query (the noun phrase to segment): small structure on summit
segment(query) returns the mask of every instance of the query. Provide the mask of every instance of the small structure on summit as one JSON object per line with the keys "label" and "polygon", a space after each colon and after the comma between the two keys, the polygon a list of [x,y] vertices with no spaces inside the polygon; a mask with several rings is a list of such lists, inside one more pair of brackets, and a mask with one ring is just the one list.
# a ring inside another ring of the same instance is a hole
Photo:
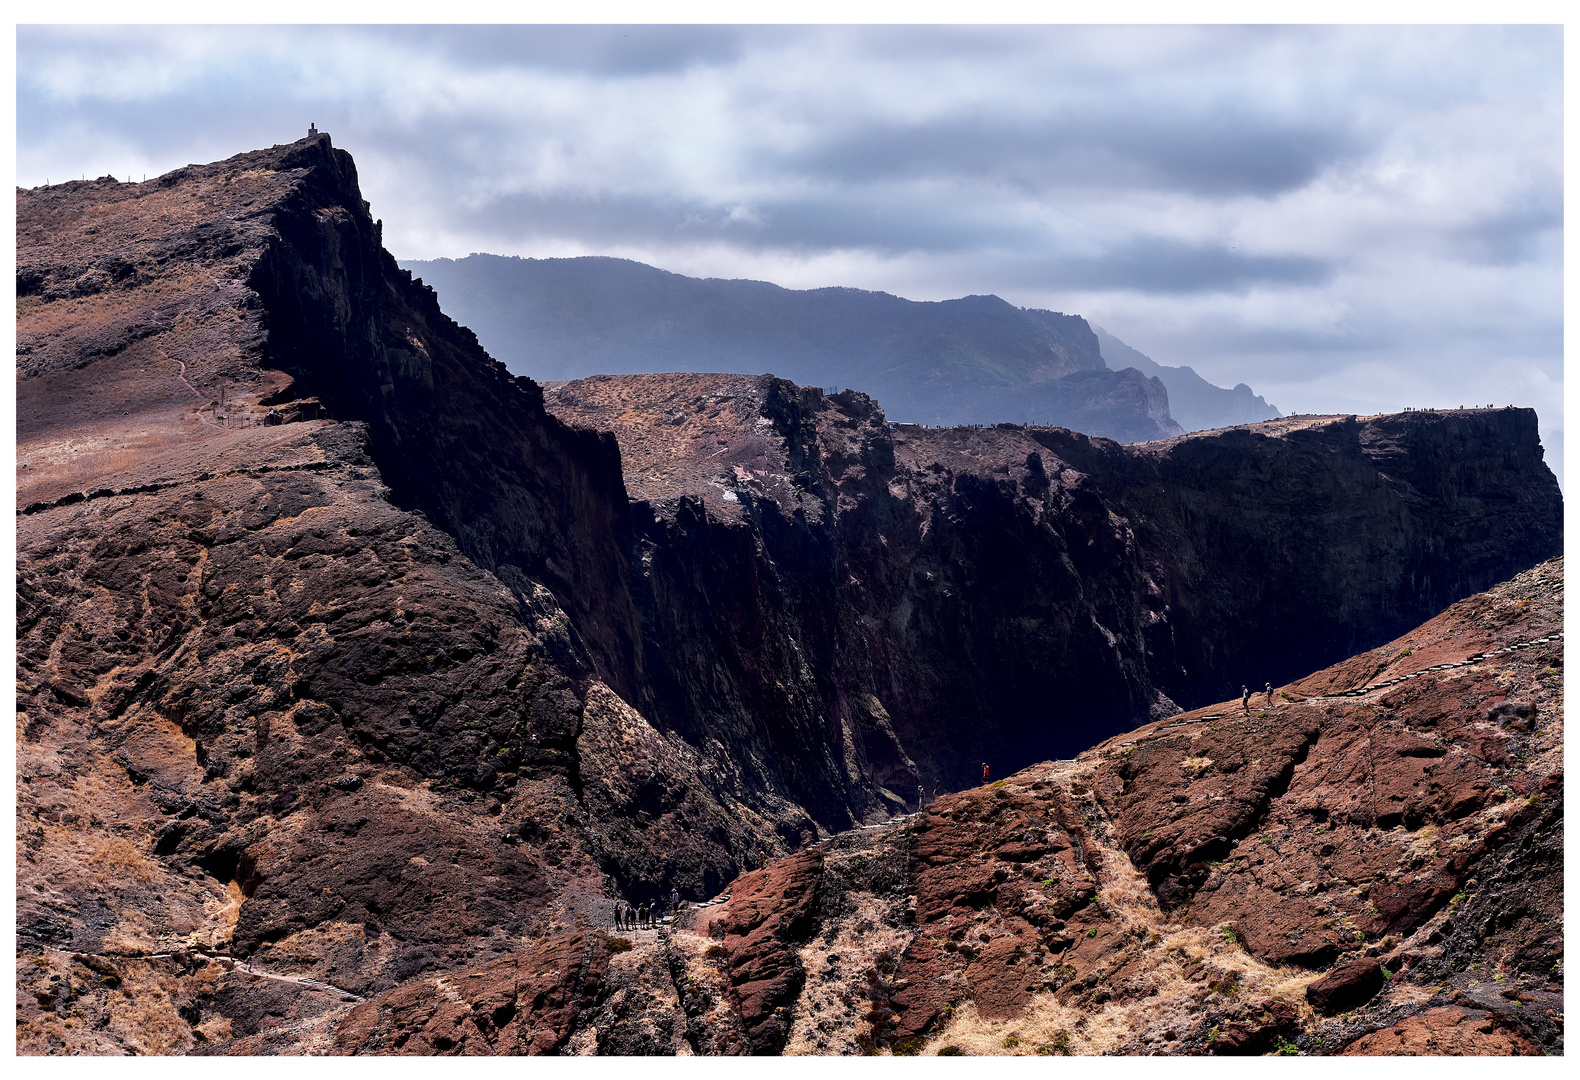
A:
{"label": "small structure on summit", "polygon": [[310,122],[309,129],[307,135],[308,138],[316,137],[319,133],[314,122]]}

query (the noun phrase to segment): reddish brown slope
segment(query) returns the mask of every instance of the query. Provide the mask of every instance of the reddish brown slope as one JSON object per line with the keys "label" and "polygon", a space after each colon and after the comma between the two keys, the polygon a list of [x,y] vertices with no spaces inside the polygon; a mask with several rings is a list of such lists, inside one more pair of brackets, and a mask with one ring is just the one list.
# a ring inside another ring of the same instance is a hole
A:
{"label": "reddish brown slope", "polygon": [[[758,985],[752,971],[794,971],[805,989],[765,1001],[737,991],[727,999],[746,1028],[774,1014],[789,1031],[788,1053],[933,1052],[952,1045],[974,1053],[1414,1053],[1523,1054],[1562,1049],[1562,561],[1554,561],[1458,604],[1403,638],[1275,692],[1275,705],[1242,712],[1238,700],[1174,717],[1103,744],[1074,761],[1047,763],[932,804],[924,816],[845,837],[736,883],[729,903],[700,914],[691,932],[724,946],[731,985]],[[778,950],[732,948],[736,908],[785,895],[791,878],[813,914],[777,933]],[[679,934],[677,945],[699,982],[706,976],[706,951]]]}
{"label": "reddish brown slope", "polygon": [[[603,604],[591,577],[619,578],[624,552],[608,517],[626,512],[612,440],[570,431],[544,413],[534,387],[507,378],[380,249],[348,157],[319,137],[126,186],[110,179],[18,192],[18,1042],[26,1054],[176,1051],[282,1027],[341,1002],[339,994],[292,980],[301,975],[365,997],[430,971],[512,954],[582,925],[608,885],[602,871],[634,853],[651,873],[698,891],[739,871],[738,855],[772,836],[771,826],[699,785],[696,767],[595,675],[622,670],[619,604]],[[470,454],[516,470],[513,486],[458,467]],[[418,498],[421,479],[448,462],[455,482]],[[601,632],[559,606],[556,588],[577,607],[598,606]],[[391,495],[388,446],[405,437],[394,471],[408,497]],[[441,531],[433,518],[465,516],[471,530]],[[468,423],[434,435],[466,399]],[[260,965],[257,978],[226,966],[243,955]]]}
{"label": "reddish brown slope", "polygon": [[[600,1000],[594,984],[562,1045],[583,1052],[665,1044],[635,1032],[683,1033],[688,1052],[823,1054],[1405,1054],[1528,1055],[1563,1051],[1561,562],[1555,560],[1455,606],[1400,640],[1281,689],[1274,706],[1243,713],[1235,701],[1147,726],[1069,761],[1047,762],[986,786],[940,797],[924,813],[844,834],[737,879],[717,902],[691,910],[672,933],[635,932],[625,983]],[[315,1045],[422,1045],[453,1052],[504,1047],[486,1018],[501,1005],[498,973],[485,969],[386,994],[355,1013],[306,1023]],[[653,969],[668,971],[674,994],[654,992]],[[1414,673],[1415,677],[1368,692],[1367,685]]]}
{"label": "reddish brown slope", "polygon": [[[612,439],[548,417],[532,384],[510,379],[383,253],[348,157],[317,138],[127,186],[107,180],[18,193],[18,520],[19,1038],[26,1052],[148,1052],[261,1036],[305,1050],[309,1028],[399,984],[414,1017],[433,1004],[411,980],[477,963],[492,972],[571,944],[610,882],[709,894],[757,850],[809,843],[815,822],[846,822],[908,800],[919,774],[970,769],[977,737],[1027,762],[1050,701],[1081,724],[1140,715],[1156,700],[1139,657],[1170,639],[1168,578],[1092,477],[1129,481],[1142,459],[1056,430],[892,433],[872,401],[755,378],[729,408],[704,375],[670,380],[707,408],[682,416],[617,414],[627,433],[671,426],[646,442],[662,479],[662,453],[683,457],[685,484],[713,483],[694,467],[717,420],[743,520],[656,491],[633,538]],[[674,1008],[696,1050],[816,1046],[800,1007],[861,956],[867,1046],[948,1018],[950,1004],[901,996],[909,853],[864,833],[802,862],[795,882],[767,874],[715,911],[728,945],[611,947],[610,969],[634,992],[578,999],[547,1046],[609,1050],[674,1047]],[[1155,447],[1211,521],[1264,527],[1238,500],[1274,488],[1299,510],[1316,551],[1363,532],[1385,553],[1471,550],[1468,564],[1434,561],[1458,585],[1554,540],[1554,496],[1528,416],[1517,410],[1244,433]],[[1215,891],[1193,863],[1219,832],[1162,834],[1101,793],[1096,757],[1043,780],[1086,824],[1032,806],[965,799],[928,858],[962,870],[926,886],[929,935],[982,991],[989,1024],[1047,998],[1025,966],[1032,933],[1017,922],[994,953],[999,902],[1040,935],[1029,888],[974,863],[1024,864],[1078,919],[1086,871],[1116,865],[1116,843],[1136,852],[1182,918]],[[1240,806],[1209,821],[1231,845],[1279,801],[1310,725],[1275,725],[1222,800],[1205,787],[1175,794]],[[1541,902],[1505,926],[1516,897],[1480,887],[1462,905],[1521,964],[1545,958]],[[1462,761],[1382,768],[1382,741],[1353,744],[1363,771],[1460,787]],[[1099,924],[1061,952],[1077,983],[1101,975],[1110,937]],[[1378,894],[1378,912],[1414,918],[1442,900],[1436,854],[1421,895]],[[1231,528],[1181,557],[1191,581],[1213,580],[1213,551],[1251,550]],[[1494,813],[1502,803],[1486,790],[1480,810],[1448,796],[1417,799],[1425,821]],[[1449,965],[1490,947],[1460,933],[1417,963]],[[1402,563],[1346,553],[1358,585]],[[1093,856],[1063,870],[1048,857],[1090,841]],[[1326,491],[1334,514],[1309,514],[1301,492]],[[816,924],[833,944],[814,956],[799,941]],[[1148,529],[1196,537],[1164,513]],[[262,964],[256,974],[226,966],[243,953]],[[660,731],[636,707],[651,690]],[[1345,627],[1367,624],[1345,595]],[[997,858],[1015,835],[1027,858]],[[780,918],[791,894],[807,918]]]}

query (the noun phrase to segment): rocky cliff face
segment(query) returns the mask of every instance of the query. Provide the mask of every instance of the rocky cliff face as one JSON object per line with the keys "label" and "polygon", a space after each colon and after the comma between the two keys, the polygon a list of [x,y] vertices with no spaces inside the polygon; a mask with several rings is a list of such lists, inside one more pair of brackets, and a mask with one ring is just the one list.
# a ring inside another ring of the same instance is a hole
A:
{"label": "rocky cliff face", "polygon": [[[752,971],[793,971],[767,1001],[742,990],[730,998],[748,1031],[774,1017],[775,1048],[790,1052],[997,1053],[1550,1053],[1562,1051],[1562,563],[1553,562],[1461,603],[1391,644],[1279,689],[1248,711],[1229,701],[1145,726],[1067,762],[1049,763],[937,802],[900,824],[839,840],[736,882],[729,904],[699,914],[687,932],[718,940],[729,953],[722,963],[742,987],[759,987]],[[790,905],[740,906],[793,892],[811,916],[776,930],[776,967],[735,934],[744,914],[765,927]]]}
{"label": "rocky cliff face", "polygon": [[587,1053],[1383,1055],[1534,1055],[1563,1053],[1562,827],[1562,562],[1554,561],[1462,602],[1392,643],[1285,686],[1243,710],[1237,698],[1147,725],[1077,756],[931,801],[924,811],[838,836],[736,879],[719,899],[687,909],[670,927],[557,937],[534,953],[412,983],[363,1003],[344,1003],[230,1045],[232,1052]]}
{"label": "rocky cliff face", "polygon": [[[1127,450],[1057,429],[895,429],[862,393],[823,394],[766,377],[681,376],[589,381],[550,389],[509,377],[382,251],[347,158],[319,137],[130,185],[107,179],[18,193],[18,824],[19,1044],[28,1052],[162,1052],[241,1047],[420,1053],[472,1049],[732,1052],[796,1046],[787,1010],[805,982],[774,942],[802,934],[816,905],[791,882],[762,878],[773,899],[731,909],[720,952],[657,955],[589,932],[618,895],[709,897],[747,868],[913,802],[917,782],[964,786],[984,756],[1000,771],[1078,750],[1101,736],[1220,693],[1241,662],[1329,654],[1557,546],[1558,500],[1521,412],[1291,423]],[[1165,857],[1157,890],[1206,888]],[[469,990],[465,1039],[448,988],[465,973]],[[1311,594],[1271,594],[1286,579]]]}
{"label": "rocky cliff face", "polygon": [[1142,374],[1163,381],[1168,393],[1170,414],[1187,432],[1213,429],[1279,418],[1283,414],[1243,382],[1228,390],[1209,383],[1188,366],[1172,367],[1162,365],[1098,327],[1092,329],[1099,341],[1104,360],[1114,369],[1133,368]]}
{"label": "rocky cliff face", "polygon": [[654,375],[603,377],[548,387],[548,408],[567,421],[616,433],[635,510],[637,590],[658,724],[698,746],[734,737],[726,756],[764,788],[793,795],[824,828],[841,828],[875,808],[914,806],[918,786],[964,787],[987,761],[1000,770],[1073,753],[1137,722],[1270,680],[1279,681],[1377,643],[1457,598],[1560,550],[1562,501],[1541,456],[1532,414],[1519,410],[1293,419],[1129,448],[1055,428],[932,429],[887,423],[877,404],[856,391],[829,396],[767,377]]}
{"label": "rocky cliff face", "polygon": [[[508,378],[379,250],[346,158],[319,138],[127,186],[108,179],[19,193],[18,639],[19,927],[26,968],[52,996],[31,1051],[164,1052],[260,1030],[281,1016],[400,983],[424,971],[515,951],[575,924],[625,865],[694,894],[738,874],[747,853],[778,841],[771,821],[711,783],[610,686],[640,686],[635,615],[624,583],[630,523],[612,438],[571,431],[543,412],[537,387]],[[211,966],[212,956],[251,957],[269,973],[262,990]],[[82,975],[84,963],[124,963],[124,976]]]}

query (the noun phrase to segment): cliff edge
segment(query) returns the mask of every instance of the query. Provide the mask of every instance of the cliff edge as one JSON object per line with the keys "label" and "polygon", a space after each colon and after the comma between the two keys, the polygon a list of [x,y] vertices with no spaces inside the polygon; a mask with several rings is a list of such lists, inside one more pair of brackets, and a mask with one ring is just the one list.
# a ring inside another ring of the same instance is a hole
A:
{"label": "cliff edge", "polygon": [[[131,184],[102,179],[18,192],[18,954],[25,1053],[189,1052],[328,1030],[302,1023],[380,1001],[373,1023],[300,1048],[430,1052],[481,1045],[533,1052],[719,1052],[784,1046],[772,1015],[799,984],[793,965],[759,978],[742,965],[728,984],[770,1008],[737,1029],[696,1032],[672,962],[595,932],[617,899],[710,898],[743,873],[858,825],[886,822],[926,793],[1058,757],[1259,679],[1288,679],[1366,647],[1558,550],[1562,507],[1527,413],[1511,410],[1291,420],[1129,447],[1055,428],[933,429],[892,425],[864,393],[826,394],[767,376],[651,375],[543,387],[509,375],[384,251],[349,157],[320,136]],[[403,1021],[401,1044],[378,1017],[396,993],[406,1016],[450,1017],[438,979],[471,968],[496,997],[467,1038]],[[773,967],[780,933],[800,934],[813,899],[795,879],[725,928]],[[1204,888],[1187,861],[1142,852],[1163,904]]]}

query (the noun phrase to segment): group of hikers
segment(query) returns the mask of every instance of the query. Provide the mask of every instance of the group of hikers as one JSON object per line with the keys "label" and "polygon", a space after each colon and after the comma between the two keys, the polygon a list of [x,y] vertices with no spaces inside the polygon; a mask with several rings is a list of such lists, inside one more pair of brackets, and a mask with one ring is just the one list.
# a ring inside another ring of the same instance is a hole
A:
{"label": "group of hikers", "polygon": [[[1249,703],[1253,692],[1248,689],[1245,685],[1242,685],[1242,691],[1241,698],[1242,710],[1247,713],[1249,712]],[[1270,708],[1273,704],[1274,693],[1270,682],[1265,684],[1264,690],[1266,701],[1266,706]]]}
{"label": "group of hikers", "polygon": [[[918,813],[924,808],[927,800],[925,789],[922,784],[918,784],[917,793]],[[981,766],[981,782],[985,785],[990,781],[990,765],[984,761]],[[941,792],[942,779],[935,777],[933,788],[931,795],[932,799],[936,801]]]}
{"label": "group of hikers", "polygon": [[[661,896],[654,901],[633,906],[621,900],[616,903],[613,915],[613,928],[626,930],[659,927],[665,915],[665,899]],[[671,914],[678,910],[680,902],[678,890],[673,890],[669,898],[667,911]]]}

